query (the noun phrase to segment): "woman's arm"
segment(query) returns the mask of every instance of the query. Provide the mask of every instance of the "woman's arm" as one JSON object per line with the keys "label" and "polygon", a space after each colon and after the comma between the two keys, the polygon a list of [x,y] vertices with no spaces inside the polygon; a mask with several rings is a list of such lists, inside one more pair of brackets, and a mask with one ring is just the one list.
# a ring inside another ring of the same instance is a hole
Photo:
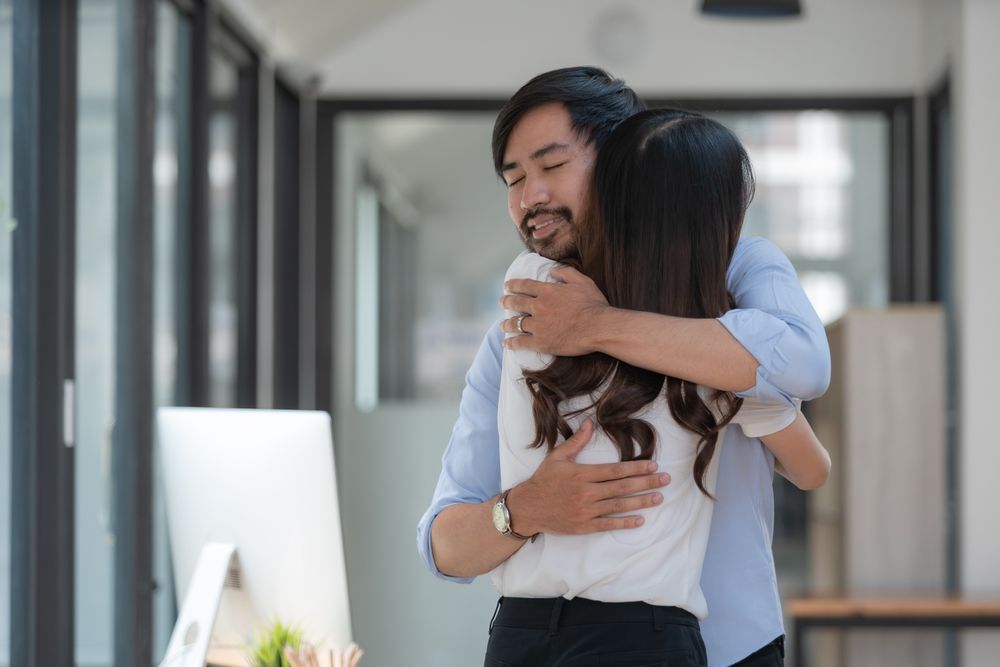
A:
{"label": "woman's arm", "polygon": [[828,452],[816,436],[806,418],[799,412],[793,422],[781,430],[761,438],[762,442],[776,457],[776,470],[801,490],[811,490],[819,488],[827,481],[831,467],[831,460]]}

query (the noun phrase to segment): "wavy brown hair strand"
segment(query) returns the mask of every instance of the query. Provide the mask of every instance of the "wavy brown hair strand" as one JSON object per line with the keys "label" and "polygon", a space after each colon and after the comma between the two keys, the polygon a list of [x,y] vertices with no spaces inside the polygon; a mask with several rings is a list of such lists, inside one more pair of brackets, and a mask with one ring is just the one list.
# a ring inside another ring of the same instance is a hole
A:
{"label": "wavy brown hair strand", "polygon": [[[721,124],[698,114],[673,110],[652,110],[636,114],[621,124],[600,148],[595,168],[592,206],[576,231],[579,257],[573,262],[601,288],[611,306],[687,318],[717,318],[735,305],[726,285],[726,272],[736,248],[746,208],[754,191],[749,159],[737,138]],[[618,448],[621,460],[652,459],[656,447],[655,429],[636,414],[662,396],[676,421],[699,437],[693,470],[699,490],[710,496],[704,479],[715,451],[720,430],[732,419],[743,401],[730,392],[714,392],[706,401],[694,383],[641,369],[599,353],[582,357],[554,359],[548,367],[523,374],[533,397],[536,434],[532,447],[554,447],[560,437],[569,438],[572,432],[566,418],[593,410],[597,422]],[[583,406],[568,412],[564,406],[567,400],[586,395]]]}

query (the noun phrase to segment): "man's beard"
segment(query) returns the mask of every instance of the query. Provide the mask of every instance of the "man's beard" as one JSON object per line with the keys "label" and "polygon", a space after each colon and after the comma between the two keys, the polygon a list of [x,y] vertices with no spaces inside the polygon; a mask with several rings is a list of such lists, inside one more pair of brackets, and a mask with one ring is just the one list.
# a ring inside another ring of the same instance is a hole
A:
{"label": "man's beard", "polygon": [[[576,248],[572,233],[574,228],[573,213],[566,207],[560,207],[551,209],[543,208],[535,209],[526,213],[523,217],[519,227],[522,239],[528,249],[550,259],[558,261],[576,255]],[[554,236],[535,240],[532,233],[533,229],[529,226],[529,222],[535,218],[545,215],[559,217],[566,224],[570,233],[567,238],[558,238],[562,235],[557,232]]]}

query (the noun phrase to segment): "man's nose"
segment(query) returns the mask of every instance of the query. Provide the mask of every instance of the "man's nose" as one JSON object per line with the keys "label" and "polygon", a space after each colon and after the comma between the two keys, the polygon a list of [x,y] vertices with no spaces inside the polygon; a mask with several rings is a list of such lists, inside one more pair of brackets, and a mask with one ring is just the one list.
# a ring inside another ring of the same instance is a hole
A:
{"label": "man's nose", "polygon": [[526,179],[525,187],[522,193],[521,204],[521,208],[526,211],[548,204],[551,198],[548,186],[544,179]]}

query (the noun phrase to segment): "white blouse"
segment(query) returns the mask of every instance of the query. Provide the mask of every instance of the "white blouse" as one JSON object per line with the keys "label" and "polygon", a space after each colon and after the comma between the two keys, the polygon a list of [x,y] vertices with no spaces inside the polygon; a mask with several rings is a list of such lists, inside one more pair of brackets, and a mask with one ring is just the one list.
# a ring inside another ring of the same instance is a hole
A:
{"label": "white blouse", "polygon": [[[654,456],[660,470],[671,474],[671,482],[660,490],[664,498],[660,505],[629,513],[644,516],[644,525],[635,528],[581,535],[541,534],[492,571],[492,581],[501,595],[511,597],[581,597],[606,602],[643,601],[651,604],[680,607],[703,619],[709,612],[699,584],[709,532],[713,502],[696,487],[693,471],[698,436],[677,423],[671,415],[664,395],[635,414],[653,426],[657,440]],[[508,489],[528,479],[548,453],[547,447],[528,448],[534,437],[532,399],[523,377],[524,370],[537,370],[550,363],[552,356],[529,351],[504,350],[498,412],[502,489]],[[734,419],[748,437],[760,437],[786,428],[796,417],[797,409],[788,405],[760,403],[747,399]],[[550,271],[559,264],[526,251],[517,257],[507,272],[506,279],[527,278],[551,282]],[[600,428],[595,428],[592,439],[575,460],[580,463],[607,463],[620,461],[618,448]],[[705,487],[714,494],[723,436],[721,432],[705,478]],[[590,403],[587,397],[575,397],[561,406],[564,413]],[[566,418],[574,432],[588,415]],[[709,390],[699,387],[703,397],[709,397]]]}

